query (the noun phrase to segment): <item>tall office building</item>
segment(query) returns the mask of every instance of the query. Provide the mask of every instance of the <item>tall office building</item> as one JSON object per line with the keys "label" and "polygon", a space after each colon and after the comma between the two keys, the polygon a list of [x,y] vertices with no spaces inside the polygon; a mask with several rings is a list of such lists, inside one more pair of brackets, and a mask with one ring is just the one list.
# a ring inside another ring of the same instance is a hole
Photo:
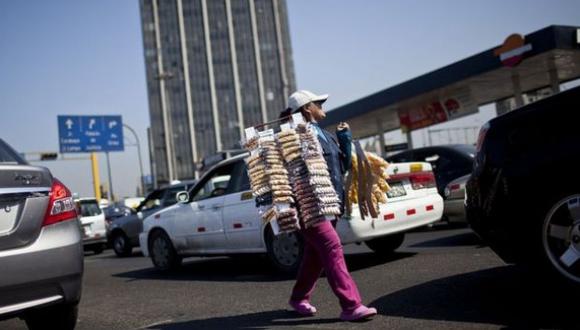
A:
{"label": "tall office building", "polygon": [[284,0],[140,0],[140,4],[151,126],[150,130],[152,167],[157,183],[162,184],[178,179],[194,178],[195,164],[218,151],[236,148],[243,135],[243,129],[277,117],[279,113],[285,106],[285,99],[295,88],[295,83],[286,4]]}

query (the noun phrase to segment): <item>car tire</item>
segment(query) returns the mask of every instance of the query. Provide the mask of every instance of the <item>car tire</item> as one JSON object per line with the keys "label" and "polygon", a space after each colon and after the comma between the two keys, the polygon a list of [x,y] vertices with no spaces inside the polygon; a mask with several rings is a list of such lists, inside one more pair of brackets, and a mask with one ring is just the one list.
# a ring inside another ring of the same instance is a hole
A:
{"label": "car tire", "polygon": [[376,253],[382,255],[387,255],[392,253],[401,246],[405,238],[405,232],[401,233],[398,233],[390,235],[378,237],[368,241],[365,241],[365,244],[372,250]]}
{"label": "car tire", "polygon": [[54,329],[71,330],[75,328],[78,315],[78,304],[63,304],[51,306],[36,310],[31,311],[25,315],[24,319],[29,329],[33,330],[40,329]]}
{"label": "car tire", "polygon": [[157,230],[152,232],[149,241],[149,250],[152,262],[157,269],[161,271],[170,271],[178,269],[182,263],[182,258],[177,253],[172,242],[165,232]]}
{"label": "car tire", "polygon": [[539,266],[543,273],[555,277],[560,280],[553,283],[563,282],[574,286],[580,289],[580,194],[569,193],[561,195],[556,198],[551,199],[551,201],[541,214],[544,216],[541,223],[541,246],[535,250],[541,252],[541,258],[537,258],[536,266]]}
{"label": "car tire", "polygon": [[301,237],[296,232],[290,233],[282,233],[275,236],[270,226],[265,229],[265,239],[268,257],[272,265],[279,271],[283,273],[295,274],[298,270],[302,259],[304,246]]}
{"label": "car tire", "polygon": [[118,257],[127,257],[131,255],[132,251],[132,247],[129,240],[126,235],[120,232],[116,232],[118,233],[113,234],[112,243],[112,247],[115,253]]}

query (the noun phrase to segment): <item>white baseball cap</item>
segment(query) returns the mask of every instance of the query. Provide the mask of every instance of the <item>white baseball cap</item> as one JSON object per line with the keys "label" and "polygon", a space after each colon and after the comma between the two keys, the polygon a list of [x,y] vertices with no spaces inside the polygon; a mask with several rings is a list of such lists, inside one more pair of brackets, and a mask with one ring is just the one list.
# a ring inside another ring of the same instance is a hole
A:
{"label": "white baseball cap", "polygon": [[305,90],[299,90],[290,95],[288,99],[288,103],[287,108],[290,109],[293,114],[295,112],[303,106],[311,102],[320,102],[324,103],[328,99],[329,95],[327,94],[317,95],[309,91]]}

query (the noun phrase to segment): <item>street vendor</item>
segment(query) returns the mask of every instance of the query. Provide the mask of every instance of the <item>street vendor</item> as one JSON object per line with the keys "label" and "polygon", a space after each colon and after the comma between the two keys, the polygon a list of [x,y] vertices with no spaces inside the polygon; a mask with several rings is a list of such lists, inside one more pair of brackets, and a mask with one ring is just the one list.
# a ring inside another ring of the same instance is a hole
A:
{"label": "street vendor", "polygon": [[[317,309],[309,303],[318,278],[324,269],[328,281],[333,291],[338,298],[342,311],[340,318],[345,321],[353,321],[369,318],[377,314],[377,309],[363,305],[358,289],[347,268],[341,242],[335,228],[338,217],[333,220],[320,222],[310,227],[301,229],[300,233],[304,239],[304,253],[289,303],[292,308],[301,315],[314,315]],[[340,123],[337,127],[336,136],[318,126],[318,122],[324,119],[326,115],[322,108],[323,103],[327,100],[328,94],[318,95],[306,90],[299,90],[290,95],[287,108],[280,116],[285,117],[295,113],[301,113],[306,121],[310,123],[317,132],[317,136],[323,151],[333,185],[341,201],[341,213],[344,213],[345,189],[343,181],[344,175],[351,167],[351,144],[352,138],[348,124]]]}

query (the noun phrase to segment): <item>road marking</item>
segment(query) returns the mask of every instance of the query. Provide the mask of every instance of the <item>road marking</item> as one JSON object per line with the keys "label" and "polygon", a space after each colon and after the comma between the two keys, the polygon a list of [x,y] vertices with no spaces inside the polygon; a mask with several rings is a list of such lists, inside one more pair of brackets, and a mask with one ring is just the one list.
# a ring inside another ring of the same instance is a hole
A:
{"label": "road marking", "polygon": [[141,327],[135,329],[145,329],[156,326],[164,324],[171,322],[173,322],[173,319],[168,319],[166,320],[157,322]]}

